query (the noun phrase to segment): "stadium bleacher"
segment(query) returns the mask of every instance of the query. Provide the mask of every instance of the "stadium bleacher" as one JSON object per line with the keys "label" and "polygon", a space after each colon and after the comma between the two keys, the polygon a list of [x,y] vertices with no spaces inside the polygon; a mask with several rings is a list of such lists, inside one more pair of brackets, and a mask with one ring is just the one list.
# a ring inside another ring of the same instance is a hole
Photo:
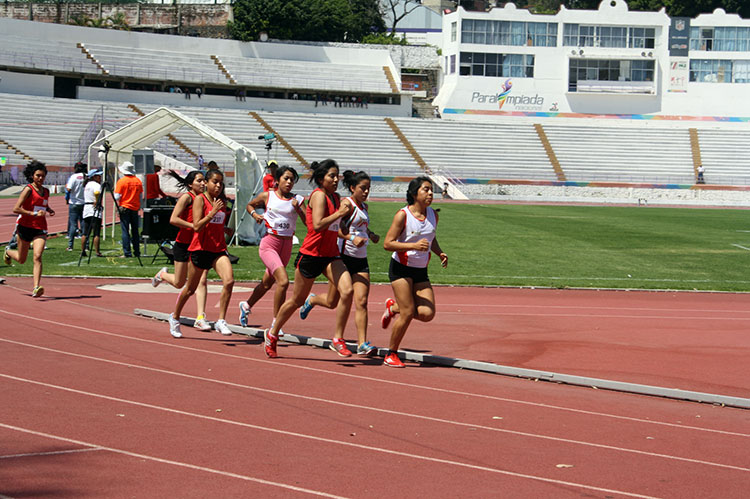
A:
{"label": "stadium bleacher", "polygon": [[599,124],[586,126],[545,122],[543,126],[567,179],[571,181],[610,181],[664,183],[692,183],[694,179],[689,133],[687,129],[662,127],[655,129],[642,126],[614,127]]}
{"label": "stadium bleacher", "polygon": [[[550,118],[542,124],[568,181],[578,181],[693,184],[695,179],[688,130],[684,127],[589,126],[559,123]],[[499,123],[457,122],[396,117],[393,121],[431,170],[464,179],[518,179],[544,181],[558,180],[533,125],[511,119]],[[286,140],[307,163],[333,157],[344,168],[363,169],[377,176],[407,176],[422,173],[421,167],[382,117],[258,111],[257,115],[281,137]],[[90,124],[94,115],[103,111],[105,128],[113,130],[139,116],[125,103],[0,94],[0,105],[5,111],[0,138],[30,156],[53,165],[68,166],[73,159],[73,145]],[[173,106],[177,110],[202,122],[254,150],[260,159],[273,159],[304,171],[304,164],[276,140],[268,155],[263,140],[258,140],[269,130],[245,110],[182,106]],[[735,153],[750,140],[750,134],[719,125],[698,129],[703,158],[710,183],[741,185],[750,184],[750,174]],[[232,169],[233,159],[226,150],[186,129],[173,133],[195,153],[216,161],[224,168]],[[186,163],[193,160],[169,141],[163,140],[154,147],[167,155],[178,154]],[[158,105],[138,103],[137,107],[144,113],[152,112]],[[8,154],[8,163],[24,162],[18,155]]]}

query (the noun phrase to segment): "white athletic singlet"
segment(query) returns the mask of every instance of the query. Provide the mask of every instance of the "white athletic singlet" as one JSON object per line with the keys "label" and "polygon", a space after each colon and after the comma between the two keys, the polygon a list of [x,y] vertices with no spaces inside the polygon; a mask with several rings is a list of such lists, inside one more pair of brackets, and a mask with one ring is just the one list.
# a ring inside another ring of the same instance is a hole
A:
{"label": "white athletic singlet", "polygon": [[[437,221],[434,210],[430,207],[427,208],[425,220],[420,221],[412,214],[407,206],[401,209],[407,214],[404,229],[397,239],[398,242],[409,243],[413,243],[423,239],[427,239],[429,243],[430,247],[435,236]],[[428,264],[431,254],[430,248],[427,251],[407,250],[409,251],[396,251],[392,253],[392,258],[402,264],[410,267],[421,268],[426,268]]]}
{"label": "white athletic singlet", "polygon": [[367,246],[369,243],[368,229],[369,223],[369,216],[367,211],[358,206],[352,197],[348,197],[349,202],[353,205],[353,210],[346,222],[350,234],[367,239],[364,245],[360,247],[356,247],[353,242],[346,239],[339,239],[339,247],[343,255],[358,258],[367,258]]}
{"label": "white athletic singlet", "polygon": [[276,191],[269,191],[265,211],[263,215],[268,233],[280,236],[286,236],[290,237],[295,233],[298,214],[292,203],[293,199],[297,199],[298,207],[305,199],[299,195],[295,195],[289,199],[281,198]]}

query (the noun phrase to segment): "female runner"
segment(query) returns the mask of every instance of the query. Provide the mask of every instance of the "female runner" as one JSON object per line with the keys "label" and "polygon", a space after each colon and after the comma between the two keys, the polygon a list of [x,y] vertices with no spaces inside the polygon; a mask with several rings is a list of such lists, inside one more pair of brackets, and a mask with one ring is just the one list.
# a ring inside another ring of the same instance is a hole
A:
{"label": "female runner", "polygon": [[4,254],[4,263],[10,266],[13,259],[22,265],[26,261],[30,245],[33,243],[33,284],[32,297],[39,297],[43,295],[45,289],[41,285],[41,278],[43,265],[42,259],[47,237],[47,228],[46,213],[53,217],[56,213],[49,205],[49,190],[43,186],[47,173],[45,164],[35,160],[30,162],[24,170],[24,175],[29,183],[22,190],[12,213],[19,214],[17,221],[18,249],[14,250],[6,248]]}
{"label": "female runner", "polygon": [[433,185],[428,177],[417,177],[410,182],[407,189],[407,206],[397,212],[384,240],[384,250],[393,251],[390,263],[389,276],[395,300],[389,298],[385,304],[385,311],[381,320],[382,328],[387,328],[393,316],[399,314],[392,328],[389,348],[390,352],[383,361],[386,366],[403,368],[404,364],[399,358],[397,352],[406,331],[413,318],[426,323],[431,321],[435,314],[435,297],[427,272],[427,266],[432,252],[439,256],[443,267],[447,266],[448,256],[442,251],[436,237],[436,230],[438,219],[436,212],[430,206],[433,200]]}
{"label": "female runner", "polygon": [[[170,223],[180,229],[176,237],[173,247],[174,271],[173,275],[167,272],[167,266],[160,269],[151,281],[152,286],[156,287],[164,280],[178,290],[186,284],[188,274],[190,255],[188,250],[194,234],[193,225],[193,213],[192,206],[194,199],[205,191],[206,182],[203,172],[196,170],[191,172],[184,178],[172,170],[168,173],[176,179],[180,188],[189,190],[179,198],[171,214]],[[202,272],[199,284],[196,290],[197,316],[193,327],[202,331],[210,331],[211,327],[205,317],[205,310],[207,298],[207,279],[208,269]]]}
{"label": "female runner", "polygon": [[209,170],[205,175],[206,183],[206,192],[194,198],[192,205],[194,234],[189,248],[191,263],[189,268],[187,285],[181,290],[173,314],[169,316],[170,334],[179,339],[182,335],[180,329],[180,316],[185,303],[197,288],[203,272],[213,268],[222,280],[222,291],[220,301],[219,318],[213,327],[223,335],[232,335],[225,318],[234,283],[233,269],[226,251],[226,242],[224,232],[224,221],[226,214],[223,201],[218,197],[223,189],[223,174],[218,170]]}
{"label": "female runner", "polygon": [[314,161],[311,165],[311,183],[315,182],[318,186],[311,194],[306,211],[307,233],[295,263],[295,276],[293,296],[282,304],[271,328],[264,332],[264,348],[267,356],[273,358],[277,357],[277,349],[278,333],[289,318],[304,302],[316,278],[323,273],[333,283],[340,295],[337,311],[335,336],[329,347],[339,355],[345,357],[352,356],[342,337],[351,306],[352,298],[352,283],[351,278],[340,258],[337,242],[340,220],[348,215],[351,209],[349,204],[341,204],[336,190],[338,186],[339,170],[337,163],[330,158],[319,163]]}
{"label": "female runner", "polygon": [[[259,255],[266,267],[261,283],[255,287],[248,300],[239,302],[240,312],[239,322],[243,327],[247,327],[247,317],[251,312],[252,306],[265,295],[275,282],[277,286],[274,296],[273,315],[275,317],[286,298],[289,281],[286,267],[291,257],[293,236],[296,230],[297,216],[305,222],[304,200],[302,196],[293,194],[292,190],[299,177],[296,171],[287,165],[274,170],[274,177],[278,188],[261,193],[247,205],[247,211],[258,224],[265,222],[267,235],[260,240]],[[264,214],[260,215],[255,211],[260,208],[265,208]]]}
{"label": "female runner", "polygon": [[[370,356],[377,349],[367,339],[368,310],[367,309],[370,284],[369,264],[367,258],[367,246],[370,241],[377,243],[381,237],[369,230],[369,216],[366,201],[369,195],[371,180],[368,174],[363,171],[356,173],[348,169],[343,175],[344,185],[351,191],[351,196],[342,200],[342,204],[347,203],[351,205],[352,211],[341,223],[338,242],[342,260],[351,276],[353,286],[355,309],[355,322],[358,334],[358,343],[357,354],[361,356]],[[305,320],[313,307],[317,305],[332,309],[336,306],[339,297],[337,289],[330,282],[327,293],[323,295],[310,294],[299,312],[301,320]]]}

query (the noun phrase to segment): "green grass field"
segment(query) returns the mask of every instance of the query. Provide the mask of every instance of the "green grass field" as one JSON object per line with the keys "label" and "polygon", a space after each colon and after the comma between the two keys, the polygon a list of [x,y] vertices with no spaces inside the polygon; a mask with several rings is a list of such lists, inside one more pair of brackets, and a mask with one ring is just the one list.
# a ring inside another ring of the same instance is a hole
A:
{"label": "green grass field", "polygon": [[[449,257],[449,267],[443,270],[435,257],[430,265],[431,282],[438,284],[560,287],[621,288],[750,291],[750,271],[747,271],[750,249],[750,223],[747,210],[723,209],[692,209],[641,207],[545,206],[486,204],[460,204],[435,202],[434,207],[441,209],[438,239]],[[109,238],[101,245],[108,258],[92,258],[91,263],[77,266],[78,253],[65,252],[65,238],[50,238],[44,258],[44,275],[138,276],[150,278],[166,261],[162,256],[151,266],[151,257],[142,257],[144,267],[139,267],[136,259],[119,259],[119,229],[114,239]],[[259,280],[264,269],[254,246],[230,248],[230,252],[241,257],[235,268],[236,280]],[[403,202],[371,202],[371,230],[383,236],[390,224],[393,215]],[[369,259],[373,282],[387,282],[388,253],[382,250],[382,245],[370,245]],[[1,269],[3,275],[30,274],[31,263]],[[305,230],[301,226],[297,236],[303,238]]]}

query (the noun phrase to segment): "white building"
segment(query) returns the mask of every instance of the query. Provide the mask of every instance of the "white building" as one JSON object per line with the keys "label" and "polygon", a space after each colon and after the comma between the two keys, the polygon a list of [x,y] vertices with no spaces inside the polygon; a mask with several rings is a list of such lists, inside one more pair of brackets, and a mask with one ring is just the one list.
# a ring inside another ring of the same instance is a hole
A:
{"label": "white building", "polygon": [[484,119],[503,116],[570,117],[597,115],[625,119],[662,119],[741,122],[750,120],[750,101],[746,97],[750,88],[750,21],[720,10],[694,18],[671,18],[664,12],[630,12],[624,0],[603,0],[596,11],[568,10],[563,7],[556,15],[534,15],[511,4],[485,12],[466,11],[461,8],[444,16],[442,54],[443,76],[439,94],[434,101],[446,119]]}

